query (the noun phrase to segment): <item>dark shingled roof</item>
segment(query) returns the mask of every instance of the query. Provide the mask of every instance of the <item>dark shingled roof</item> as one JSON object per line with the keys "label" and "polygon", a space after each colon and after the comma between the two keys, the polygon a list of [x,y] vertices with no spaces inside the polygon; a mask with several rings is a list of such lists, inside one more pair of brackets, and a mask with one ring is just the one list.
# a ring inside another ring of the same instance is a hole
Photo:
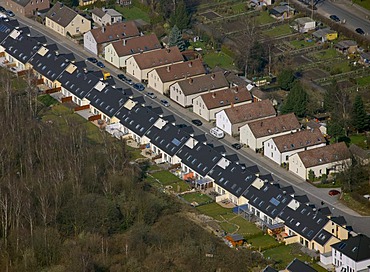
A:
{"label": "dark shingled roof", "polygon": [[64,27],[68,26],[71,21],[79,14],[73,10],[65,5],[59,2],[58,2],[47,12],[46,17],[55,22],[63,27]]}
{"label": "dark shingled roof", "polygon": [[309,265],[303,262],[298,259],[294,259],[287,267],[287,271],[292,272],[317,272],[317,270],[313,268]]}
{"label": "dark shingled roof", "polygon": [[273,268],[272,268],[269,266],[268,266],[261,272],[279,272]]}
{"label": "dark shingled roof", "polygon": [[38,50],[41,47],[38,41],[31,37],[23,33],[22,33],[15,39],[14,39],[9,36],[3,41],[2,45],[7,53],[18,60],[19,61],[24,64],[26,64],[29,60]]}
{"label": "dark shingled roof", "polygon": [[360,235],[355,236],[332,245],[331,247],[335,249],[348,257],[353,260],[357,262],[368,260],[370,259],[370,238],[367,236],[363,234],[358,234]]}
{"label": "dark shingled roof", "polygon": [[332,236],[333,235],[324,229],[322,229],[316,236],[314,239],[314,241],[315,241],[321,245],[324,246],[329,240]]}
{"label": "dark shingled roof", "polygon": [[[1,42],[8,37],[8,36],[15,28],[15,27],[19,26],[18,21],[16,20],[11,20],[5,19],[7,20],[1,19],[0,20],[0,42]],[[14,23],[15,21],[16,23],[16,24]]]}

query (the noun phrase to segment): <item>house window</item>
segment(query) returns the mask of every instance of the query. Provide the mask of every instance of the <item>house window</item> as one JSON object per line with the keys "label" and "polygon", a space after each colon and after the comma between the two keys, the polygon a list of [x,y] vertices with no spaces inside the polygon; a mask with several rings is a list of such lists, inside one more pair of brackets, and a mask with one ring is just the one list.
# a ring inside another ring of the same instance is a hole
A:
{"label": "house window", "polygon": [[80,31],[79,27],[76,27],[76,32],[79,32]]}

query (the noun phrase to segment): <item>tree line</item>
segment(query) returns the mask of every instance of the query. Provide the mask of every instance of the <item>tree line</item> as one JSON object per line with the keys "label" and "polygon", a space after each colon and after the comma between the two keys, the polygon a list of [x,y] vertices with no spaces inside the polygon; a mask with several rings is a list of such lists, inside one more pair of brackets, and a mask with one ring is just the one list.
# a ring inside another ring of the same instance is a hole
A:
{"label": "tree line", "polygon": [[[182,206],[178,201],[152,188],[145,180],[145,165],[130,164],[130,155],[124,142],[114,140],[103,132],[99,134],[99,140],[93,140],[89,137],[85,126],[69,115],[55,115],[57,122],[52,122],[44,118],[53,111],[37,102],[37,94],[31,84],[20,90],[13,89],[14,80],[5,71],[0,71],[0,123],[2,128],[0,132],[0,271],[39,271],[43,269],[50,271],[208,271],[241,269],[251,271],[257,267],[263,267],[266,263],[260,255],[247,251],[232,251],[212,235],[190,221],[184,215],[187,207]],[[205,258],[206,254],[213,254],[214,258]]]}

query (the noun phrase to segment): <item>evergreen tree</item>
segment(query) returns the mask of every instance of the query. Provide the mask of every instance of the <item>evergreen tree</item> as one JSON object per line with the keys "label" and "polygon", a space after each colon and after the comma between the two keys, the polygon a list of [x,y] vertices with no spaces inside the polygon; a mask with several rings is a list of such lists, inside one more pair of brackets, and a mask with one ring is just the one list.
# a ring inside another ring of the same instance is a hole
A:
{"label": "evergreen tree", "polygon": [[356,95],[355,100],[353,105],[352,114],[353,124],[357,131],[361,132],[367,129],[367,128],[369,124],[368,123],[366,111],[365,111],[362,99],[360,95]]}
{"label": "evergreen tree", "polygon": [[280,86],[283,90],[287,90],[289,91],[293,85],[295,79],[294,75],[294,71],[291,69],[285,69],[279,74],[278,78],[278,82]]}
{"label": "evergreen tree", "polygon": [[328,121],[328,134],[332,136],[336,141],[337,142],[339,138],[345,135],[345,131],[343,125],[339,122],[337,120],[331,119],[329,123]]}
{"label": "evergreen tree", "polygon": [[180,51],[184,51],[186,48],[186,46],[184,41],[182,38],[181,32],[177,26],[175,25],[172,29],[169,35],[169,40],[168,42],[169,46],[176,46],[178,47]]}
{"label": "evergreen tree", "polygon": [[184,2],[182,1],[180,1],[176,3],[174,12],[172,14],[170,17],[170,24],[171,26],[175,26],[175,25],[181,30],[185,29],[189,26],[190,20],[190,16],[186,8],[186,6]]}
{"label": "evergreen tree", "polygon": [[283,105],[281,110],[283,114],[288,113],[294,112],[297,116],[302,117],[305,115],[307,107],[308,99],[308,95],[302,86],[299,82],[296,82],[291,89],[284,104]]}

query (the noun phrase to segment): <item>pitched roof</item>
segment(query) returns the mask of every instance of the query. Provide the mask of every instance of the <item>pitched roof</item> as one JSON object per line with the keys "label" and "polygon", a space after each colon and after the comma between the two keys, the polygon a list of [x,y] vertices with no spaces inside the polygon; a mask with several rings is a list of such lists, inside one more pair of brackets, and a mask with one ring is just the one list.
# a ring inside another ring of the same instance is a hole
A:
{"label": "pitched roof", "polygon": [[15,38],[11,38],[13,37],[9,36],[3,41],[2,45],[7,53],[18,60],[19,61],[24,64],[28,62],[31,57],[38,51],[41,46],[37,40],[27,35],[28,34],[21,33]]}
{"label": "pitched roof", "polygon": [[316,236],[314,239],[314,241],[315,241],[321,245],[323,246],[328,242],[331,237],[333,237],[331,233],[330,233],[324,229],[322,229]]}
{"label": "pitched roof", "polygon": [[228,89],[216,91],[211,93],[202,94],[201,97],[206,106],[209,110],[221,107],[224,107],[232,104],[235,105],[242,102],[251,101],[252,99],[251,94],[246,90],[248,89],[244,88],[233,87]]}
{"label": "pitched roof", "polygon": [[151,35],[140,36],[113,42],[112,45],[114,49],[119,57],[126,56],[139,53],[162,48],[161,47],[160,42],[155,34],[149,34]]}
{"label": "pitched roof", "polygon": [[244,167],[244,170],[241,166],[234,163],[230,163],[226,169],[216,165],[208,174],[214,181],[218,185],[237,197],[240,197],[256,178],[256,176],[248,171]]}
{"label": "pitched roof", "polygon": [[121,124],[141,137],[146,133],[159,118],[159,116],[148,107],[142,107],[140,104],[130,110],[123,108],[118,112],[117,112],[116,116],[120,121]]}
{"label": "pitched roof", "polygon": [[97,16],[101,18],[105,15],[105,11],[101,10],[103,9],[96,7],[91,11],[91,13],[96,15]]}
{"label": "pitched roof", "polygon": [[201,60],[199,59],[195,59],[197,60],[192,60],[190,61],[172,64],[164,67],[156,68],[155,70],[157,73],[162,82],[170,82],[189,77],[197,76],[198,75],[205,74],[206,71]]}
{"label": "pitched roof", "polygon": [[341,48],[347,48],[353,46],[357,46],[357,42],[353,40],[345,40],[338,42],[336,45],[336,47]]}
{"label": "pitched roof", "polygon": [[202,176],[205,176],[222,158],[221,154],[211,147],[202,143],[199,143],[192,148],[185,145],[178,151],[177,155],[185,165]]}
{"label": "pitched roof", "polygon": [[337,32],[329,28],[324,28],[326,29],[320,29],[316,31],[313,33],[311,34],[315,37],[320,38],[324,37],[328,34],[332,34],[337,33]]}
{"label": "pitched roof", "polygon": [[340,142],[322,147],[304,151],[297,153],[305,167],[311,167],[344,160],[351,158],[351,154],[349,150],[344,142]]}
{"label": "pitched roof", "polygon": [[326,141],[321,132],[317,129],[307,129],[309,130],[304,130],[289,134],[278,136],[272,139],[280,152],[280,153],[292,151],[299,149],[326,143]]}
{"label": "pitched roof", "polygon": [[300,260],[295,258],[287,267],[286,269],[290,272],[317,272],[317,270],[313,268],[309,265],[301,261]]}
{"label": "pitched roof", "polygon": [[192,78],[181,80],[177,82],[185,96],[204,92],[209,91],[225,88],[229,86],[229,84],[224,75],[223,72],[216,72],[214,73],[208,74]]}
{"label": "pitched roof", "polygon": [[347,239],[332,245],[330,246],[333,248],[355,261],[358,262],[370,259],[370,238],[367,236],[363,234],[359,234],[359,235]]}
{"label": "pitched roof", "polygon": [[314,208],[305,204],[300,204],[295,210],[289,207],[285,207],[279,215],[279,217],[283,220],[285,225],[311,242],[315,237],[327,223],[329,219]]}
{"label": "pitched roof", "polygon": [[79,14],[73,10],[62,3],[58,2],[47,12],[46,17],[55,22],[63,27],[64,27],[68,26],[71,21]]}
{"label": "pitched roof", "polygon": [[75,59],[73,54],[69,55],[58,54],[58,53],[43,46],[29,61],[32,65],[33,69],[48,79],[52,81],[56,80],[59,75],[68,67],[69,63]]}
{"label": "pitched roof", "polygon": [[287,194],[284,194],[283,190],[278,187],[280,186],[273,184],[268,183],[270,182],[265,182],[265,184],[259,189],[251,185],[243,195],[249,200],[248,204],[261,211],[272,218],[276,218],[282,210],[289,204],[292,199],[292,197]]}
{"label": "pitched roof", "polygon": [[181,53],[178,48],[175,46],[169,48],[147,52],[133,56],[137,64],[140,68],[140,69],[144,69],[153,68],[159,66],[168,65],[177,62],[183,61],[183,57]]}
{"label": "pitched roof", "polygon": [[335,217],[331,217],[331,221],[332,221],[337,224],[341,226],[346,226],[347,224],[347,222],[343,216],[337,216]]}
{"label": "pitched roof", "polygon": [[265,118],[271,116],[275,116],[276,112],[272,104],[269,100],[261,100],[263,101],[252,103],[246,104],[234,107],[228,108],[224,110],[226,115],[228,116],[229,120],[232,124],[235,124],[247,121],[251,121],[256,119]]}
{"label": "pitched roof", "polygon": [[119,22],[109,25],[89,30],[97,43],[98,44],[114,41],[131,37],[138,36],[140,33],[134,22],[135,21],[129,21],[125,22]]}
{"label": "pitched roof", "polygon": [[161,129],[155,126],[151,127],[145,135],[150,139],[152,144],[171,156],[175,155],[183,145],[187,142],[190,137],[190,135],[182,130],[182,129],[168,123],[161,128]]}
{"label": "pitched roof", "polygon": [[280,133],[298,129],[300,128],[300,124],[293,112],[289,114],[281,115],[274,117],[266,119],[251,122],[247,124],[250,128],[255,138],[259,138]]}
{"label": "pitched roof", "polygon": [[[15,27],[19,26],[18,21],[16,20],[11,20],[5,19],[7,20],[1,19],[0,20],[0,42],[1,42],[8,37],[8,36],[15,28]],[[16,22],[16,24],[13,23]]]}
{"label": "pitched roof", "polygon": [[273,268],[272,268],[269,266],[268,266],[261,272],[279,272]]}
{"label": "pitched roof", "polygon": [[11,0],[18,4],[24,7],[28,5],[28,3],[32,0]]}
{"label": "pitched roof", "polygon": [[299,24],[303,24],[311,22],[315,22],[315,20],[314,20],[309,17],[300,17],[302,18],[298,18],[293,21],[296,22]]}
{"label": "pitched roof", "polygon": [[365,150],[358,146],[354,144],[351,144],[349,148],[350,151],[353,155],[362,159],[366,159],[370,158],[370,152],[369,150]]}

